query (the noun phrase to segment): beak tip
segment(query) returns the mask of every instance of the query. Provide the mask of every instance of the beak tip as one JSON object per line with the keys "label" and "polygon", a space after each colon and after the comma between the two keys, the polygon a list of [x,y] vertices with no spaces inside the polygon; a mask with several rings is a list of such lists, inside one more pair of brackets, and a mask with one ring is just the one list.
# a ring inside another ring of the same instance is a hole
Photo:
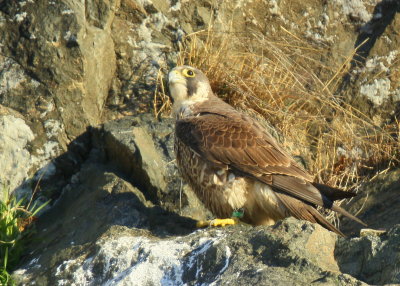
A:
{"label": "beak tip", "polygon": [[168,84],[182,80],[181,75],[174,69],[170,71],[168,75]]}

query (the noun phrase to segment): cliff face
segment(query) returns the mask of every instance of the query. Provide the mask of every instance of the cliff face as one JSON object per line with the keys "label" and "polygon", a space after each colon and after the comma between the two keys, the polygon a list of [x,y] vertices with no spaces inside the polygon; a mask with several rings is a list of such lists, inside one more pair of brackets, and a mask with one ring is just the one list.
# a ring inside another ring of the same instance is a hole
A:
{"label": "cliff face", "polygon": [[[282,285],[315,283],[341,285],[400,283],[399,225],[399,172],[395,170],[381,174],[375,180],[362,185],[359,196],[347,206],[374,228],[384,228],[389,231],[381,237],[375,234],[349,239],[339,238],[317,226],[290,219],[272,227],[257,227],[239,226],[225,229],[194,231],[194,220],[210,217],[209,213],[180,179],[173,161],[173,122],[168,116],[156,121],[153,115],[154,95],[159,70],[165,72],[177,62],[186,36],[207,29],[212,22],[215,33],[254,34],[274,38],[290,34],[323,49],[324,53],[315,54],[314,58],[327,67],[346,67],[349,73],[338,79],[336,96],[359,110],[382,128],[398,120],[400,107],[399,65],[400,27],[399,4],[397,0],[333,1],[163,1],[105,0],[17,1],[5,0],[0,3],[0,167],[0,182],[5,183],[22,194],[29,194],[40,178],[41,199],[52,198],[54,206],[42,215],[36,226],[38,231],[25,259],[13,276],[23,284],[54,285],[69,284],[84,285],[114,284],[125,285],[162,284],[170,285],[214,283]],[[335,74],[334,69],[321,69],[319,64],[313,71],[324,83]],[[357,227],[343,220],[343,229],[355,235]],[[203,43],[201,38],[196,38],[198,46]],[[352,53],[361,44],[357,54]]]}

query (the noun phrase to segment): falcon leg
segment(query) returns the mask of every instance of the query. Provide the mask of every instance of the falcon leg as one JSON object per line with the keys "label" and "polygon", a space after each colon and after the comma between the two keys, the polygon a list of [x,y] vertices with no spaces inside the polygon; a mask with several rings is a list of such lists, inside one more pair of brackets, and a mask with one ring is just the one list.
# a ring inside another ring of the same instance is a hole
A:
{"label": "falcon leg", "polygon": [[234,225],[238,223],[239,221],[239,219],[235,217],[231,218],[223,219],[216,219],[205,221],[198,221],[196,225],[197,228],[202,228],[210,226],[213,227],[219,227],[217,226],[223,227],[227,225]]}
{"label": "falcon leg", "polygon": [[231,218],[223,219],[217,219],[206,221],[198,221],[196,225],[198,229],[199,228],[202,228],[210,226],[212,227],[216,227],[220,226],[223,227],[227,225],[234,225],[239,223],[241,218],[243,217],[244,212],[241,208],[240,210],[237,210],[233,211],[232,216]]}

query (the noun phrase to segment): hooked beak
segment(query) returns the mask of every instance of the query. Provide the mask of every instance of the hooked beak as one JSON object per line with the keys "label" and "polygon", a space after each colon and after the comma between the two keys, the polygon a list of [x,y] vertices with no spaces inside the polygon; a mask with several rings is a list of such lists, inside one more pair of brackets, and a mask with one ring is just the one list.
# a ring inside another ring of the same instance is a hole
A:
{"label": "hooked beak", "polygon": [[184,84],[185,83],[185,79],[177,70],[173,69],[174,70],[171,70],[168,77],[168,81],[169,85],[172,84],[180,83]]}

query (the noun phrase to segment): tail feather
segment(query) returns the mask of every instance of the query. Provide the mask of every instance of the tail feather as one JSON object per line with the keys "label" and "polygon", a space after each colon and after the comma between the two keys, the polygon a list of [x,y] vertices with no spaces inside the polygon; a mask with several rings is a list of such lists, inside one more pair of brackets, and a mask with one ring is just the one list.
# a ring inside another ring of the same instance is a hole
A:
{"label": "tail feather", "polygon": [[[332,224],[310,204],[297,199],[289,195],[285,194],[281,192],[277,192],[276,194],[280,200],[286,207],[289,211],[290,215],[296,217],[297,219],[301,219],[309,221],[313,223],[317,223],[327,229],[336,233],[341,236],[346,237],[343,233]],[[348,213],[339,207],[335,206],[335,207],[340,208],[343,212]],[[352,217],[354,216],[348,214]],[[358,222],[359,220],[356,218]]]}
{"label": "tail feather", "polygon": [[[325,196],[332,201],[346,198],[350,198],[356,196],[357,194],[351,192],[347,192],[340,189],[317,183],[312,183],[314,187],[315,187]],[[359,219],[345,210],[339,206],[332,204],[332,205],[331,209],[357,222],[365,226],[367,226],[364,222]]]}
{"label": "tail feather", "polygon": [[358,194],[348,191],[344,191],[338,188],[331,187],[327,185],[313,182],[312,185],[318,189],[322,194],[328,198],[333,201],[342,199],[355,197]]}
{"label": "tail feather", "polygon": [[348,212],[339,206],[335,205],[332,205],[331,209],[351,219],[363,225],[363,226],[367,226],[368,225],[361,220]]}
{"label": "tail feather", "polygon": [[318,223],[325,228],[333,232],[334,232],[343,237],[346,237],[342,232],[331,223],[321,214],[314,208],[312,206],[308,206],[308,211],[312,214],[316,221]]}

